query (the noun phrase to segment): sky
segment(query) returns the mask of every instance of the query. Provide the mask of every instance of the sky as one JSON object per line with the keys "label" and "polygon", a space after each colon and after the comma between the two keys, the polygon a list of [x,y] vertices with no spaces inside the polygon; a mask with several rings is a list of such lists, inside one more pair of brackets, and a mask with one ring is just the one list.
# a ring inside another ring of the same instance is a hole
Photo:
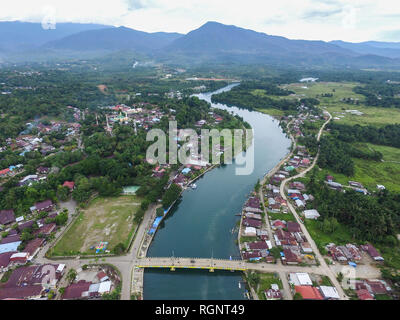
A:
{"label": "sky", "polygon": [[118,26],[124,26],[139,30],[150,32],[164,31],[186,33],[201,26],[208,21],[215,21],[226,24],[238,26],[273,35],[279,35],[294,39],[321,40],[340,40],[358,42],[371,40],[390,41],[400,42],[400,3],[396,0],[239,0],[101,0],[0,0],[0,21],[10,21],[16,20],[34,22],[52,21],[56,23],[65,22],[96,23]]}

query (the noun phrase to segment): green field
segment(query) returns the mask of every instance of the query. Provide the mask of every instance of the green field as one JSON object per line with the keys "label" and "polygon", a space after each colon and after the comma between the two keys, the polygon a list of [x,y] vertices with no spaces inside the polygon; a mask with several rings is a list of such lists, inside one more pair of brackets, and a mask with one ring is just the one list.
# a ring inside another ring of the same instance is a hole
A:
{"label": "green field", "polygon": [[[333,120],[339,123],[352,125],[356,124],[365,125],[373,125],[382,126],[387,124],[400,123],[400,109],[383,108],[366,106],[364,103],[365,99],[362,95],[357,94],[352,91],[353,88],[358,85],[357,83],[333,82],[318,82],[314,83],[301,84],[297,83],[286,85],[281,87],[295,92],[298,98],[307,97],[320,99],[320,107],[326,107],[333,117],[345,116],[339,120]],[[340,100],[344,98],[349,98],[358,99],[361,103],[358,105],[345,103]],[[360,116],[347,113],[345,110],[357,110],[362,112],[365,114]],[[333,94],[333,97],[322,97],[321,95],[326,93]],[[306,89],[302,87],[308,87]]]}
{"label": "green field", "polygon": [[140,206],[141,201],[138,197],[132,196],[124,196],[115,198],[97,198],[91,202],[89,207],[80,213],[69,230],[63,236],[60,241],[56,244],[51,253],[55,256],[85,254],[94,254],[95,250],[89,249],[93,246],[97,246],[100,241],[104,241],[108,242],[108,249],[111,250],[119,243],[127,244],[135,229],[136,225],[133,220],[136,212]]}
{"label": "green field", "polygon": [[280,117],[285,115],[284,111],[282,110],[270,108],[256,108],[255,110],[259,111],[259,112],[267,114],[273,116]]}
{"label": "green field", "polygon": [[320,179],[324,179],[328,175],[332,175],[337,183],[338,182],[347,187],[349,180],[360,182],[370,191],[377,191],[377,184],[384,185],[389,190],[396,192],[400,192],[400,183],[398,178],[400,175],[400,163],[382,162],[353,158],[355,165],[355,176],[349,177],[343,174],[336,173],[328,169],[321,170],[319,174]]}
{"label": "green field", "polygon": [[332,242],[336,244],[354,243],[354,239],[352,239],[351,232],[346,226],[339,224],[339,227],[332,233],[324,233],[319,227],[320,220],[306,220],[305,225],[312,238],[318,246],[324,246]]}
{"label": "green field", "polygon": [[296,221],[294,216],[290,213],[286,214],[282,213],[268,213],[269,219],[270,221],[275,220],[295,221]]}

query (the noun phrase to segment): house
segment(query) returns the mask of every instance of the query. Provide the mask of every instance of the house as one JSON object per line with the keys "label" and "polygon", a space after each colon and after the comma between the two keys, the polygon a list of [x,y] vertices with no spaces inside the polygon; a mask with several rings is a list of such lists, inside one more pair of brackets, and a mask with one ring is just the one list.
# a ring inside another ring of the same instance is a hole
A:
{"label": "house", "polygon": [[301,258],[295,253],[290,249],[283,249],[283,253],[284,255],[283,259],[282,259],[284,263],[289,264],[296,264],[301,263]]}
{"label": "house", "polygon": [[23,251],[29,253],[30,257],[34,257],[40,249],[44,242],[44,239],[42,238],[37,238],[28,242]]}
{"label": "house", "polygon": [[10,173],[10,169],[9,168],[5,168],[7,169],[0,170],[0,177],[4,177],[8,175]]}
{"label": "house", "polygon": [[71,192],[74,188],[75,184],[73,181],[66,181],[63,183],[63,187],[66,187],[70,189]]}
{"label": "house", "polygon": [[56,273],[53,279],[49,282],[45,281],[51,273],[51,269],[57,270],[58,264],[47,264],[45,265],[41,265],[23,266],[18,268],[13,271],[8,280],[0,289],[0,299],[29,299],[40,298],[42,291],[47,287],[55,288],[58,281],[61,277],[61,275]]}
{"label": "house", "polygon": [[15,215],[13,210],[11,209],[7,210],[1,210],[0,213],[0,224],[5,225],[12,223],[16,221],[15,219]]}
{"label": "house", "polygon": [[308,286],[295,286],[295,291],[296,293],[300,293],[304,300],[323,300],[323,298],[321,294],[317,288],[316,287]]}
{"label": "house", "polygon": [[273,289],[272,288],[268,290],[265,290],[264,295],[265,293],[266,300],[281,300],[283,296],[282,295],[281,291],[278,289],[279,290]]}
{"label": "house", "polygon": [[336,182],[332,182],[328,181],[327,184],[330,188],[337,190],[340,190],[342,188],[342,184]]}
{"label": "house", "polygon": [[365,284],[370,293],[374,295],[385,294],[387,294],[390,288],[386,287],[386,283],[382,282],[384,281],[376,280],[367,280],[366,279]]}
{"label": "house", "polygon": [[254,238],[257,234],[257,229],[253,227],[246,227],[244,230],[244,235],[246,236],[253,237],[254,235]]}
{"label": "house", "polygon": [[10,256],[10,263],[14,264],[24,264],[28,261],[29,257],[29,253],[25,252],[17,252]]}
{"label": "house", "polygon": [[275,220],[277,221],[272,222],[272,227],[275,229],[281,229],[286,227],[285,223],[284,222],[280,220]]}
{"label": "house", "polygon": [[243,225],[247,227],[249,227],[260,228],[262,225],[262,221],[254,219],[246,218],[244,218],[242,222]]}
{"label": "house", "polygon": [[309,242],[302,242],[300,246],[303,253],[312,253],[313,251]]}
{"label": "house", "polygon": [[41,286],[37,286],[29,285],[30,286],[18,287],[4,287],[0,289],[0,300],[11,299],[36,299],[41,297],[41,292],[42,294],[43,289]]}
{"label": "house", "polygon": [[289,276],[289,282],[294,285],[297,286],[312,286],[313,284],[311,279],[308,273],[290,273]]}
{"label": "house", "polygon": [[296,206],[300,208],[300,207],[304,207],[305,205],[303,201],[299,199],[297,199],[295,200]]}
{"label": "house", "polygon": [[10,257],[14,254],[18,252],[16,251],[11,251],[9,252],[1,253],[0,256],[0,273],[4,271],[7,271],[10,264]]}
{"label": "house", "polygon": [[35,222],[34,220],[30,220],[19,224],[18,227],[18,229],[21,233],[24,229],[28,228],[31,228]]}
{"label": "house", "polygon": [[21,241],[20,235],[18,234],[11,234],[13,235],[9,235],[6,237],[2,238],[2,239],[0,243],[1,244],[6,244],[15,242],[20,241]]}
{"label": "house", "polygon": [[361,245],[361,248],[365,251],[376,261],[384,261],[384,259],[374,247],[370,244],[365,244],[367,245]]}
{"label": "house", "polygon": [[374,300],[374,297],[370,294],[368,290],[364,289],[361,289],[356,291],[357,295],[360,300]]}
{"label": "house", "polygon": [[19,186],[23,186],[28,185],[28,186],[35,182],[37,182],[39,178],[37,175],[29,175],[25,177],[19,181]]}
{"label": "house", "polygon": [[91,282],[87,282],[84,280],[80,280],[79,282],[71,284],[65,288],[64,294],[62,295],[62,299],[65,300],[80,299],[89,297],[89,289],[92,284]]}
{"label": "house", "polygon": [[242,252],[242,256],[243,260],[257,261],[262,259],[262,255],[260,251],[257,251],[253,252]]}
{"label": "house", "polygon": [[34,235],[39,235],[41,234],[46,236],[52,234],[50,233],[54,232],[57,226],[56,227],[56,223],[49,223],[51,224],[46,224],[44,225],[34,232]]}
{"label": "house", "polygon": [[287,223],[287,227],[288,231],[292,233],[297,232],[301,232],[301,228],[299,224],[296,222],[288,221]]}
{"label": "house", "polygon": [[37,173],[40,174],[45,174],[49,173],[50,169],[47,167],[39,166],[37,169]]}
{"label": "house", "polygon": [[54,206],[54,205],[51,200],[44,200],[46,201],[36,203],[34,206],[35,207],[31,207],[31,211],[36,211],[38,212],[47,211],[47,212],[52,210]]}
{"label": "house", "polygon": [[102,282],[109,280],[109,278],[105,272],[101,271],[97,274],[97,277],[101,283]]}
{"label": "house", "polygon": [[305,210],[304,213],[304,217],[307,219],[313,219],[315,220],[319,218],[320,216],[320,215],[317,210],[313,209],[311,210]]}
{"label": "house", "polygon": [[258,241],[254,242],[246,243],[245,246],[248,251],[257,250],[268,250],[269,248],[266,242],[267,241]]}
{"label": "house", "polygon": [[336,288],[331,286],[320,286],[319,288],[324,299],[331,300],[339,300],[340,298]]}
{"label": "house", "polygon": [[23,242],[19,241],[15,241],[13,242],[4,244],[0,244],[0,254],[9,252],[13,252],[18,251],[18,249],[19,245]]}

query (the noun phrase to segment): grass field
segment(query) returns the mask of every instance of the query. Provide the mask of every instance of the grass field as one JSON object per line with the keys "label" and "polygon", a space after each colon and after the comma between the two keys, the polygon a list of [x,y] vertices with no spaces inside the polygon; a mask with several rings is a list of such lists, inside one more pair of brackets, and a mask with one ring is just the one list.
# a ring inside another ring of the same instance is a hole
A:
{"label": "grass field", "polygon": [[[398,178],[400,175],[400,163],[382,162],[353,158],[355,165],[355,176],[349,177],[343,174],[336,173],[328,169],[322,169],[319,173],[319,178],[324,179],[327,175],[331,175],[334,177],[335,181],[347,186],[349,180],[356,181],[362,183],[365,187],[371,191],[377,190],[377,184],[383,184],[389,191],[400,192],[400,182]],[[389,160],[396,152],[392,152],[388,158]],[[388,147],[379,147],[380,150]],[[398,152],[400,152],[397,148]],[[384,159],[385,161],[385,154]]]}
{"label": "grass field", "polygon": [[319,227],[320,220],[306,220],[305,225],[311,236],[317,245],[318,246],[324,246],[329,243],[334,242],[335,244],[339,244],[354,243],[354,238],[353,240],[349,229],[345,226],[340,224],[335,232],[327,234],[322,231]]}
{"label": "grass field", "polygon": [[94,254],[96,250],[91,250],[90,248],[97,245],[100,241],[104,241],[108,242],[108,249],[111,250],[119,243],[128,244],[129,239],[136,227],[133,221],[135,213],[140,206],[141,200],[134,196],[123,196],[115,198],[98,198],[92,201],[89,207],[80,213],[72,226],[63,236],[53,249],[52,255],[59,255]]}
{"label": "grass field", "polygon": [[295,221],[295,217],[290,213],[286,214],[282,213],[268,213],[269,219],[270,221],[275,220]]}
{"label": "grass field", "polygon": [[[339,123],[352,125],[356,124],[365,125],[374,125],[381,126],[394,123],[400,123],[400,109],[371,107],[364,104],[365,98],[361,95],[357,94],[352,91],[354,87],[358,85],[357,83],[333,82],[318,82],[305,84],[296,83],[283,86],[281,87],[295,92],[298,98],[304,97],[315,98],[319,98],[321,107],[326,107],[329,112],[331,112],[333,117],[345,116],[339,120],[333,120]],[[358,99],[361,103],[358,105],[348,104],[341,101],[344,98],[349,98]],[[345,110],[359,110],[365,114],[360,116],[347,113]],[[322,97],[321,95],[326,93],[333,94],[333,97]]]}
{"label": "grass field", "polygon": [[280,117],[280,116],[284,116],[284,111],[278,109],[268,108],[256,108],[256,110],[262,113],[268,114],[268,115]]}

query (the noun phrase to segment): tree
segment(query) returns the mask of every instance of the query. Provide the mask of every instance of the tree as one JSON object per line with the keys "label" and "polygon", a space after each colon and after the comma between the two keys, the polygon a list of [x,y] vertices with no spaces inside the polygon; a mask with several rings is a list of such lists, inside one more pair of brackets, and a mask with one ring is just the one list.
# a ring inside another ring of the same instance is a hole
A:
{"label": "tree", "polygon": [[281,255],[280,256],[280,252],[279,248],[275,247],[272,247],[270,250],[270,252],[275,259],[279,259]]}
{"label": "tree", "polygon": [[68,272],[66,276],[67,280],[70,282],[74,281],[77,275],[77,273],[75,269],[71,268]]}
{"label": "tree", "polygon": [[113,249],[113,253],[117,255],[119,255],[123,253],[124,251],[125,253],[126,248],[124,244],[122,243],[118,243]]}
{"label": "tree", "polygon": [[69,189],[68,187],[64,187],[61,185],[59,185],[57,189],[57,194],[58,198],[62,201],[66,201],[68,199],[69,195]]}
{"label": "tree", "polygon": [[296,292],[293,297],[294,300],[303,300],[303,296],[300,294],[302,293]]}
{"label": "tree", "polygon": [[68,211],[64,211],[62,212],[55,217],[55,221],[58,226],[62,226],[66,224],[68,220]]}
{"label": "tree", "polygon": [[164,209],[165,209],[169,208],[172,204],[178,197],[181,192],[181,187],[176,184],[172,184],[168,190],[165,193],[162,199],[162,204]]}
{"label": "tree", "polygon": [[157,208],[156,213],[157,217],[161,217],[164,216],[164,209],[160,207],[161,208]]}

